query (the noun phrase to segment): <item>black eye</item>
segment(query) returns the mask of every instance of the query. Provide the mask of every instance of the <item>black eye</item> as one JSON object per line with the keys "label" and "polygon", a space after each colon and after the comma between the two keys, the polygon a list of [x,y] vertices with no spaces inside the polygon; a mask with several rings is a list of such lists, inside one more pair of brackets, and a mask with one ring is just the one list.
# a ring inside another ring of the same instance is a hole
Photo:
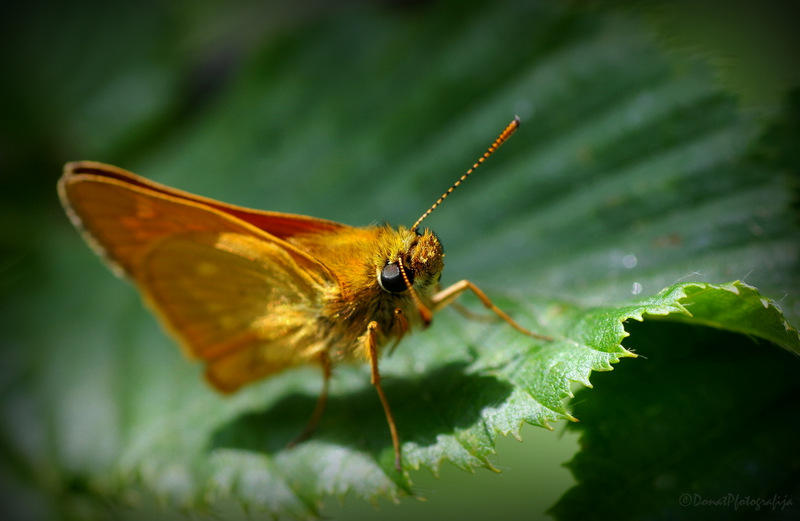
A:
{"label": "black eye", "polygon": [[[388,263],[381,271],[379,279],[380,286],[386,291],[392,293],[400,293],[406,290],[407,287],[399,266],[397,263]],[[410,283],[413,283],[413,272],[409,271],[405,271]]]}

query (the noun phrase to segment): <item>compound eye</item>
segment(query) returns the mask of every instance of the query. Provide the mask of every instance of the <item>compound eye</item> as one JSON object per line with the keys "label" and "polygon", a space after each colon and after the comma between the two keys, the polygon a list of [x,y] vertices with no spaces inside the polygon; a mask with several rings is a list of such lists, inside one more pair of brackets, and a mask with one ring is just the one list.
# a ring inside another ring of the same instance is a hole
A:
{"label": "compound eye", "polygon": [[[407,286],[398,263],[388,263],[381,271],[379,281],[380,286],[386,291],[392,293],[400,293],[406,290]],[[413,273],[410,271],[405,271],[410,283],[413,283]]]}

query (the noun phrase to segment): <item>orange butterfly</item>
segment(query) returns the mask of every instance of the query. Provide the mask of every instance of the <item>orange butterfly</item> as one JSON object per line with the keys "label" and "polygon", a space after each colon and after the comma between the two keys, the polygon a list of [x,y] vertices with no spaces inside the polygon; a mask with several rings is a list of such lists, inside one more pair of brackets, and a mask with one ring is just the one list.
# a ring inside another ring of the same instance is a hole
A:
{"label": "orange butterfly", "polygon": [[82,231],[88,243],[107,260],[116,273],[130,277],[166,328],[177,338],[187,355],[206,362],[206,379],[224,394],[290,367],[305,364],[321,364],[324,377],[322,391],[308,425],[296,442],[308,435],[316,425],[325,406],[332,362],[360,357],[370,362],[372,382],[382,403],[392,437],[396,469],[401,470],[401,450],[395,422],[381,384],[378,362],[380,351],[389,341],[399,341],[411,328],[428,326],[433,314],[470,289],[484,305],[522,333],[545,339],[519,326],[469,281],[463,280],[441,290],[439,285],[444,253],[435,234],[418,226],[454,189],[520,126],[515,118],[481,158],[409,228],[384,226],[354,227],[313,217],[246,209],[160,185],[113,166],[88,161],[68,163],[58,185],[59,196],[72,222]]}

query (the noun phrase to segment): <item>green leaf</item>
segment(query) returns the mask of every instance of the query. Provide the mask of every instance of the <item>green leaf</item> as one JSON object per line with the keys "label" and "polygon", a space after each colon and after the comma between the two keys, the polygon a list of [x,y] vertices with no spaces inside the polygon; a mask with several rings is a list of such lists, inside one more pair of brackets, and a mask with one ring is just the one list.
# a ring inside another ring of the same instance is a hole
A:
{"label": "green leaf", "polygon": [[[351,8],[292,23],[292,31],[238,31],[242,21],[266,28],[250,6],[200,12],[181,30],[147,8],[120,34],[75,7],[48,24],[109,42],[109,46],[64,37],[57,61],[44,60],[52,49],[27,50],[50,66],[24,79],[46,94],[59,76],[70,86],[51,99],[64,125],[47,149],[56,162],[85,158],[107,161],[177,187],[240,205],[318,216],[360,226],[380,219],[409,225],[474,161],[515,113],[523,118],[522,129],[425,222],[439,234],[447,248],[445,285],[465,277],[484,289],[497,304],[525,326],[556,338],[551,342],[532,341],[504,324],[468,320],[448,310],[439,314],[429,330],[411,335],[380,366],[404,446],[404,473],[396,473],[386,421],[364,364],[336,366],[328,408],[315,435],[290,451],[285,445],[303,429],[322,385],[318,367],[287,371],[226,398],[214,394],[142,307],[134,290],[107,276],[55,205],[56,165],[44,172],[48,205],[32,210],[5,242],[29,240],[6,268],[3,286],[10,297],[0,311],[3,332],[0,450],[7,465],[0,474],[19,511],[35,511],[35,517],[84,517],[109,502],[138,504],[140,496],[194,512],[212,512],[233,501],[248,510],[307,517],[323,513],[323,498],[349,495],[373,501],[418,495],[416,468],[438,473],[447,462],[463,469],[493,468],[497,436],[523,437],[522,427],[576,419],[592,435],[615,424],[614,407],[633,416],[639,429],[651,413],[622,392],[595,409],[592,390],[568,405],[575,382],[597,388],[623,374],[624,389],[634,389],[661,374],[685,368],[690,399],[704,382],[740,381],[752,407],[737,412],[735,392],[714,417],[714,402],[687,399],[680,410],[699,421],[757,422],[758,389],[769,383],[769,361],[786,354],[766,342],[798,353],[797,331],[787,321],[800,319],[800,241],[783,172],[795,167],[775,159],[792,147],[796,125],[773,107],[742,109],[713,83],[714,72],[701,60],[662,50],[638,18],[546,4],[442,3],[407,11]],[[660,436],[702,450],[689,427],[675,434],[600,440],[625,453],[623,476]],[[680,491],[710,493],[711,473],[683,490],[700,465],[687,466],[652,506],[677,502]],[[572,468],[585,486],[602,485],[620,452],[611,452],[591,467],[578,458]],[[578,488],[555,508],[559,515],[590,512],[602,492]],[[767,396],[785,396],[798,362],[786,355]],[[666,384],[640,399],[667,410],[672,396]],[[784,449],[784,428],[752,440]],[[591,375],[635,354],[643,356],[608,374]],[[139,94],[144,111],[131,111],[129,88]],[[86,73],[71,75],[57,65],[81,63]],[[155,35],[146,48],[135,46],[141,34]],[[125,79],[149,78],[140,91]],[[715,369],[726,348],[737,354]],[[466,306],[480,313],[478,301],[466,296]],[[117,120],[103,106],[121,107]],[[646,516],[648,501],[631,510]],[[115,11],[107,20],[130,19]],[[694,357],[705,362],[691,372]]]}
{"label": "green leaf", "polygon": [[580,432],[581,450],[568,465],[578,482],[549,512],[557,519],[584,519],[588,509],[600,518],[635,519],[652,516],[664,519],[729,519],[738,515],[747,518],[772,519],[793,518],[798,506],[796,433],[800,427],[796,396],[800,390],[797,357],[743,336],[695,325],[646,320],[641,324],[628,324],[630,345],[647,358],[635,367],[623,363],[613,374],[597,374],[593,380],[593,389],[576,393],[574,412],[582,421],[569,427]]}

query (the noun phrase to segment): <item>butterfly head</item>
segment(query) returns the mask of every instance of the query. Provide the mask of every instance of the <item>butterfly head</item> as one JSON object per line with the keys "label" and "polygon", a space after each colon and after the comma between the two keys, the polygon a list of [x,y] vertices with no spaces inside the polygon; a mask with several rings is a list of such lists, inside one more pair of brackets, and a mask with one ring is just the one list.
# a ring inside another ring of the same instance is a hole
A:
{"label": "butterfly head", "polygon": [[397,247],[392,249],[386,256],[378,274],[378,283],[383,290],[389,293],[398,294],[406,292],[411,288],[415,291],[426,293],[427,289],[435,285],[441,276],[444,265],[443,259],[444,255],[442,246],[437,236],[431,230],[412,230],[402,227],[397,230]]}

